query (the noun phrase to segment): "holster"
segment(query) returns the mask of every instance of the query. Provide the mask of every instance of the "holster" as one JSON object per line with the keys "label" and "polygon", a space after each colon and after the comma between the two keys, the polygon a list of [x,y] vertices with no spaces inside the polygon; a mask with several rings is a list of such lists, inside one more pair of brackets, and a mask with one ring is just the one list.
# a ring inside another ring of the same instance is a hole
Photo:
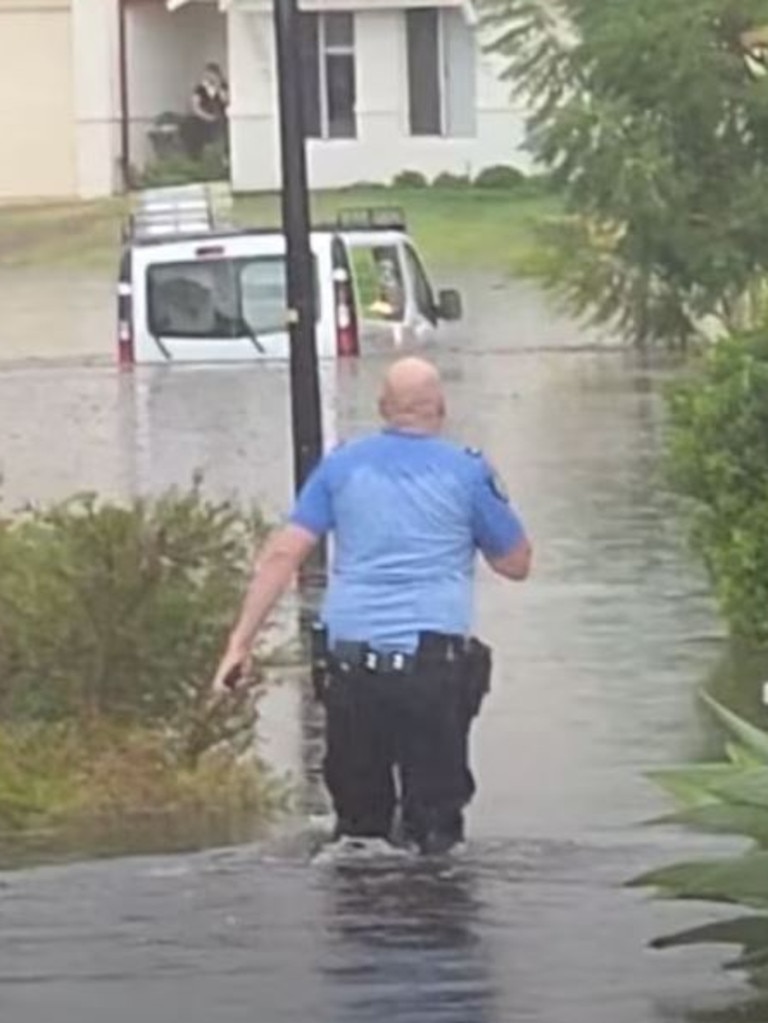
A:
{"label": "holster", "polygon": [[315,697],[319,702],[324,703],[330,679],[330,665],[327,628],[321,622],[317,622],[312,625],[310,647],[311,669],[311,679]]}
{"label": "holster", "polygon": [[492,653],[491,648],[473,636],[469,641],[467,651],[465,655],[464,672],[465,705],[468,717],[472,719],[478,715],[486,695],[490,692],[492,671]]}

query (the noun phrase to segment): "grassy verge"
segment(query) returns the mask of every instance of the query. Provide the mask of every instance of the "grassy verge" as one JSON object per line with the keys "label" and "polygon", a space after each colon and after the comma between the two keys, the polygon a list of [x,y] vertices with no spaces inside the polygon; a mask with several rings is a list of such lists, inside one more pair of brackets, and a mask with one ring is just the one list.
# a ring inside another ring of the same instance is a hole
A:
{"label": "grassy verge", "polygon": [[[473,189],[362,189],[315,194],[312,201],[314,222],[333,219],[340,208],[347,206],[394,204],[404,208],[410,230],[430,264],[448,268],[467,268],[534,276],[543,271],[549,254],[539,229],[561,209],[557,198],[531,184],[515,191]],[[0,267],[41,267],[112,271],[117,259],[121,224],[128,208],[127,200],[117,199],[100,202],[0,207]],[[238,198],[236,205],[236,217],[242,225],[271,226],[279,223],[279,197],[273,194]]]}
{"label": "grassy verge", "polygon": [[[90,835],[88,847],[100,847],[103,838],[130,837],[138,821],[181,821],[188,834],[201,818],[260,823],[281,807],[281,789],[254,755],[254,737],[269,664],[281,648],[266,640],[258,647],[249,686],[226,700],[210,700],[210,679],[249,574],[252,555],[269,531],[256,511],[206,499],[198,480],[188,492],[174,490],[152,500],[136,499],[126,505],[103,502],[88,494],[0,521],[0,800],[0,853],[7,847],[8,837],[44,833]],[[156,837],[149,831],[145,839],[151,849]]]}
{"label": "grassy verge", "polygon": [[75,833],[79,832],[106,833],[130,828],[131,822],[159,816],[184,818],[214,812],[224,817],[266,819],[282,804],[283,793],[256,759],[239,756],[227,745],[208,752],[192,763],[179,758],[167,734],[157,727],[121,725],[104,717],[87,722],[39,723],[16,724],[0,729],[0,836],[28,832]]}

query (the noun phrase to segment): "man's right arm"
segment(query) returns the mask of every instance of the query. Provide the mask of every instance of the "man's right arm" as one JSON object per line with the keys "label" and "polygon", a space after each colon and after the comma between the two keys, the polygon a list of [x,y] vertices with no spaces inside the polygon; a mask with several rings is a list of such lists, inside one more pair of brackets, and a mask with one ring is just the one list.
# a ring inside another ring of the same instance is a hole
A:
{"label": "man's right arm", "polygon": [[268,540],[263,550],[256,557],[253,574],[242,604],[239,616],[214,679],[214,691],[223,692],[228,686],[227,680],[233,672],[239,679],[250,659],[250,652],[256,636],[274,607],[307,557],[323,535],[333,528],[333,507],[327,472],[327,464],[325,460],[316,467],[303,487],[288,522]]}
{"label": "man's right arm", "polygon": [[521,581],[527,579],[530,573],[532,557],[532,548],[520,518],[511,506],[503,484],[490,466],[483,461],[479,468],[473,492],[473,531],[476,544],[491,569],[497,574],[510,580]]}

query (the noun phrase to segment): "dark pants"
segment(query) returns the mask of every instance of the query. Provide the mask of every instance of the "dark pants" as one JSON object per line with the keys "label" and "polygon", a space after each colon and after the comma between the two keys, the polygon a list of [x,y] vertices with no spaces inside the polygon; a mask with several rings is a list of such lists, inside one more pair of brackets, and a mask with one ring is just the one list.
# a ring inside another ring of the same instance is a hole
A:
{"label": "dark pants", "polygon": [[200,160],[207,146],[217,143],[224,133],[222,122],[216,121],[208,121],[190,114],[183,123],[181,130],[182,139],[188,155],[192,160]]}
{"label": "dark pants", "polygon": [[391,838],[399,796],[404,840],[416,842],[423,851],[448,847],[463,838],[463,811],[475,792],[475,784],[469,766],[468,742],[472,715],[467,711],[464,679],[460,665],[422,665],[411,673],[373,674],[361,667],[344,672],[335,667],[325,697],[327,720],[327,751],[324,776],[337,814],[339,835]]}

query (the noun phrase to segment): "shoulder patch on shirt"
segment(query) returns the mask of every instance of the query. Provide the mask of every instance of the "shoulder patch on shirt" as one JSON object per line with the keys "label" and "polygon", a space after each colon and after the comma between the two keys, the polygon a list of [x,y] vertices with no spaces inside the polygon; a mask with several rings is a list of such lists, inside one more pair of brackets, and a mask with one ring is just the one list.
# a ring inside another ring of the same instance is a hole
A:
{"label": "shoulder patch on shirt", "polygon": [[468,446],[465,448],[465,452],[471,456],[477,458],[482,457],[482,452],[480,448]]}
{"label": "shoulder patch on shirt", "polygon": [[489,466],[489,473],[488,482],[491,489],[495,496],[509,505],[510,498],[505,484],[503,480],[496,470],[491,466]]}

